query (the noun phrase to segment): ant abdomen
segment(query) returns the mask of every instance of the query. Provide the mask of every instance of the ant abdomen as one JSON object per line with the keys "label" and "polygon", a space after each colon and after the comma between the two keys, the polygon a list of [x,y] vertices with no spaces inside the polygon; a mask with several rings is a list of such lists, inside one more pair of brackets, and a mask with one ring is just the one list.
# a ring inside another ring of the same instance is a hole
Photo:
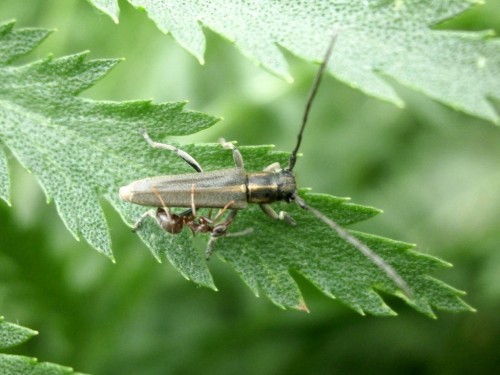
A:
{"label": "ant abdomen", "polygon": [[183,228],[184,224],[184,219],[178,215],[174,214],[168,215],[164,208],[159,207],[157,210],[156,215],[158,222],[163,229],[167,232],[173,234],[177,234],[181,232]]}

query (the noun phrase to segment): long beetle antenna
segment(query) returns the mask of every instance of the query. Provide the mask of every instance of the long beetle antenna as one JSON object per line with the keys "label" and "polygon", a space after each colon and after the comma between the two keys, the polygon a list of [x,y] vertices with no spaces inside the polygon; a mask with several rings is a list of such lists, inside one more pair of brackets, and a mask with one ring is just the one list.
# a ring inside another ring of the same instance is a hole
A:
{"label": "long beetle antenna", "polygon": [[[336,232],[339,237],[354,247],[370,260],[381,270],[410,298],[414,295],[409,286],[396,270],[367,245],[350,233],[339,224],[325,215],[321,212],[313,207],[309,206],[296,192],[292,198],[302,209],[310,212]],[[303,132],[307,123],[311,107],[321,82],[324,72],[332,54],[333,48],[337,39],[338,31],[336,30],[330,41],[326,53],[317,73],[307,100],[305,109],[297,139],[296,145],[290,156],[289,163],[286,171],[292,171],[296,163],[298,151],[301,145]]]}
{"label": "long beetle antenna", "polygon": [[399,275],[397,271],[367,245],[356,237],[349,233],[349,232],[336,222],[328,217],[318,210],[306,204],[304,200],[295,194],[294,200],[300,207],[312,213],[319,219],[332,228],[338,235],[342,239],[353,246],[369,259],[380,269],[400,288],[401,288],[408,297],[412,297],[413,294],[410,288],[403,278]]}
{"label": "long beetle antenna", "polygon": [[307,100],[306,105],[302,119],[301,126],[297,138],[297,142],[295,147],[290,156],[289,160],[289,164],[287,168],[288,171],[292,171],[296,163],[298,151],[301,145],[304,130],[307,123],[312,104],[314,100],[323,76],[324,72],[332,54],[333,48],[337,39],[338,32],[339,31],[335,30],[333,35],[328,46],[327,51],[321,64],[316,75]]}

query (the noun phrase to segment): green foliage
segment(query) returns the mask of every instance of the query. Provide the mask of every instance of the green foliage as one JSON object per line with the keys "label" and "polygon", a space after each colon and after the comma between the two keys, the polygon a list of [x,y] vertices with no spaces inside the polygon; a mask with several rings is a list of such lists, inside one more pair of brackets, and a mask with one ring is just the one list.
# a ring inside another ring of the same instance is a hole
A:
{"label": "green foliage", "polygon": [[[55,59],[50,58],[15,67],[9,63],[29,49],[9,48],[10,45],[22,45],[24,41],[33,48],[48,34],[44,31],[25,29],[14,32],[12,22],[0,26],[0,31],[4,65],[0,67],[1,126],[0,133],[3,141],[21,163],[36,175],[48,198],[54,200],[60,215],[68,228],[76,237],[79,233],[96,249],[112,258],[107,226],[98,200],[102,194],[131,225],[145,208],[122,202],[117,197],[118,188],[133,179],[167,173],[171,174],[188,169],[176,155],[151,149],[144,141],[137,130],[146,128],[154,139],[161,139],[166,135],[188,134],[210,126],[217,120],[204,114],[182,110],[183,103],[153,104],[149,102],[110,103],[78,98],[77,94],[90,87],[116,64],[116,60],[85,60],[85,55],[81,54]],[[216,252],[235,269],[256,295],[260,287],[278,306],[308,310],[291,272],[297,272],[317,286],[325,295],[337,298],[360,313],[368,312],[377,315],[394,314],[378,294],[380,290],[407,299],[373,264],[347,245],[319,221],[294,207],[286,207],[298,222],[297,228],[274,222],[254,207],[243,211],[231,230],[253,228],[255,232],[245,237],[220,239],[216,244]],[[357,234],[398,270],[414,291],[414,297],[408,303],[422,313],[433,316],[432,306],[449,311],[466,311],[471,309],[460,298],[460,292],[430,277],[429,272],[447,266],[444,262],[409,250],[409,245],[377,237]],[[152,220],[138,232],[160,261],[162,253],[186,278],[216,289],[205,261],[195,247],[188,231],[176,236],[166,234]],[[370,217],[377,213],[375,209],[349,204],[335,197],[302,192],[306,200],[343,225],[351,224]],[[207,171],[231,166],[231,153],[214,144],[182,146],[190,153],[199,159]],[[285,162],[288,155],[272,151],[271,147],[241,147],[248,170],[260,170],[274,161]]]}
{"label": "green foliage", "polygon": [[[52,375],[77,374],[71,368],[49,363],[39,363],[36,359],[18,355],[6,354],[0,353],[0,373],[4,375],[17,375],[21,374],[26,375]],[[37,334],[37,332],[22,326],[4,321],[3,317],[0,317],[0,349],[10,348],[18,345],[28,340]]]}
{"label": "green foliage", "polygon": [[[198,113],[182,111],[183,103],[169,103],[155,105],[148,101],[123,103],[99,102],[78,98],[77,94],[90,87],[116,64],[118,60],[96,60],[86,61],[84,53],[56,59],[50,57],[28,65],[13,66],[9,63],[41,42],[48,35],[48,30],[25,29],[18,32],[12,30],[14,22],[0,25],[1,48],[0,67],[1,84],[0,89],[1,106],[0,111],[2,141],[25,167],[36,175],[46,194],[48,200],[53,199],[64,222],[77,239],[80,235],[101,252],[112,258],[107,226],[99,202],[100,195],[107,195],[111,201],[116,201],[117,186],[133,177],[146,172],[138,161],[131,158],[127,135],[139,127],[154,129],[170,124],[176,124],[169,134],[188,134],[206,127],[216,121],[212,117]],[[4,174],[0,179],[5,192],[6,178]],[[19,48],[24,44],[29,47]],[[4,196],[8,202],[8,194]]]}
{"label": "green foliage", "polygon": [[[218,1],[190,1],[128,0],[133,6],[145,10],[161,31],[171,33],[178,42],[197,57],[200,62],[204,62],[205,40],[201,25],[211,29],[233,42],[246,55],[259,64],[284,77],[291,79],[281,47],[307,60],[320,61],[333,32],[339,32],[334,59],[329,65],[330,72],[339,79],[371,95],[401,105],[402,101],[388,80],[393,80],[464,112],[498,123],[499,118],[489,100],[494,99],[500,100],[500,41],[491,38],[493,34],[488,32],[470,33],[432,29],[438,24],[462,12],[481,1],[471,0],[354,1],[350,2],[325,0],[310,2],[268,1],[262,2],[222,0]],[[119,10],[117,1],[88,0],[117,21]]]}
{"label": "green foliage", "polygon": [[4,321],[4,318],[0,316],[0,349],[4,349],[16,346],[28,340],[37,334],[37,332],[25,327],[24,327]]}
{"label": "green foliage", "polygon": [[[26,344],[5,352],[68,365],[91,374],[291,374],[408,373],[497,374],[500,342],[500,257],[498,253],[500,212],[500,128],[441,105],[420,94],[395,86],[407,106],[403,109],[370,97],[326,75],[314,106],[297,169],[298,185],[338,196],[353,196],[354,201],[383,208],[384,214],[349,227],[418,244],[419,250],[449,260],[455,268],[439,270],[432,275],[468,292],[467,301],[479,311],[473,314],[437,313],[439,320],[427,319],[395,297],[383,296],[399,317],[388,319],[362,315],[325,296],[297,272],[292,272],[312,314],[278,309],[265,297],[257,298],[215,254],[208,263],[219,292],[214,293],[184,280],[168,262],[159,265],[106,201],[101,199],[112,238],[116,265],[82,241],[76,242],[61,222],[54,204],[47,205],[33,175],[27,175],[5,146],[12,182],[10,199],[14,209],[0,201],[0,311],[12,322],[20,321],[42,333]],[[287,54],[293,85],[254,65],[223,39],[206,28],[207,48],[203,67],[169,36],[164,36],[146,16],[122,0],[119,26],[81,0],[2,0],[0,6],[3,19],[17,19],[18,27],[33,26],[59,30],[31,53],[17,61],[17,65],[52,54],[62,56],[89,49],[89,58],[126,57],[106,78],[82,94],[87,98],[122,100],[153,97],[155,102],[190,99],[186,107],[225,117],[223,121],[198,134],[175,139],[183,143],[214,142],[220,137],[254,145],[276,143],[279,150],[291,150],[316,65]],[[484,6],[478,6],[441,25],[441,29],[478,31],[494,27],[500,34],[500,1],[486,0]],[[231,241],[216,243],[219,251]],[[229,155],[221,164],[233,165]],[[164,164],[161,173],[168,173],[170,167]],[[189,150],[199,159],[197,147]],[[268,219],[258,211],[258,220]],[[147,150],[141,139],[141,151]]]}

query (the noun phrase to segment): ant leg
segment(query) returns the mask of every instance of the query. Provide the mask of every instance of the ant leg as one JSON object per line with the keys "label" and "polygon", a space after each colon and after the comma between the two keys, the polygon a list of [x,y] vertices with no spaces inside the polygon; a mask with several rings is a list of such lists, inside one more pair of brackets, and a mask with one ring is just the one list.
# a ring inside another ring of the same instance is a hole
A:
{"label": "ant leg", "polygon": [[156,195],[162,205],[162,207],[166,214],[169,220],[172,221],[172,215],[169,208],[166,205],[164,201],[158,191],[154,186],[152,189],[154,194]]}
{"label": "ant leg", "polygon": [[219,142],[225,150],[226,149],[232,150],[233,154],[233,158],[236,166],[240,168],[244,168],[244,164],[242,155],[241,154],[234,144],[230,142],[228,142],[223,138],[219,138]]}
{"label": "ant leg", "polygon": [[270,217],[273,219],[278,220],[284,220],[291,225],[296,225],[296,223],[294,219],[286,212],[281,210],[278,214],[270,205],[266,204],[261,204],[258,206],[260,206],[264,213],[265,213]]}
{"label": "ant leg", "polygon": [[[209,259],[213,251],[213,245],[217,239],[221,237],[222,236],[211,236],[207,244],[206,255],[206,260],[210,260]],[[227,233],[223,235],[226,237],[236,237],[245,236],[250,234],[254,232],[253,228],[248,228],[246,229],[238,232],[232,233]]]}
{"label": "ant leg", "polygon": [[248,235],[252,233],[253,233],[254,229],[252,228],[245,228],[247,229],[238,232],[228,233],[224,236],[227,237],[238,237]]}
{"label": "ant leg", "polygon": [[192,216],[192,209],[190,208],[178,214],[178,216],[183,217]]}
{"label": "ant leg", "polygon": [[219,238],[217,237],[211,236],[207,244],[206,253],[205,253],[207,262],[209,260],[213,251],[213,246],[214,242]]}
{"label": "ant leg", "polygon": [[[219,238],[225,236],[229,226],[233,221],[236,216],[238,211],[234,209],[232,209],[223,223],[218,224],[214,226],[209,240],[207,244],[206,253],[206,258],[208,261],[211,256],[214,242]],[[222,213],[226,210],[228,206],[234,202],[230,201],[222,210],[221,209],[214,220],[218,219]]]}
{"label": "ant leg", "polygon": [[154,209],[150,209],[142,214],[141,216],[136,222],[132,228],[132,232],[134,232],[135,233],[143,224],[148,217],[150,217],[156,219],[156,210]]}
{"label": "ant leg", "polygon": [[[229,202],[221,209],[219,211],[211,222],[214,223],[220,218],[220,216],[235,202],[232,200]],[[232,210],[230,214],[229,213],[228,218],[232,215],[231,221],[232,223],[232,221],[236,215],[237,210]],[[228,220],[228,219],[226,219],[226,223]],[[232,212],[235,212],[233,215]]]}
{"label": "ant leg", "polygon": [[186,152],[174,146],[153,141],[149,136],[145,129],[141,129],[141,133],[149,145],[154,148],[158,148],[167,150],[175,152],[181,158],[198,172],[202,172],[202,168],[198,162],[191,156]]}
{"label": "ant leg", "polygon": [[[253,232],[253,228],[248,228],[242,231],[237,232],[233,233],[227,233],[228,228],[234,220],[238,211],[234,209],[231,210],[226,219],[223,223],[215,225],[209,240],[207,244],[206,255],[206,259],[209,260],[213,250],[213,246],[216,240],[221,237],[235,237],[244,236],[249,234]],[[226,205],[225,210],[228,205]],[[216,216],[220,216],[219,214]]]}

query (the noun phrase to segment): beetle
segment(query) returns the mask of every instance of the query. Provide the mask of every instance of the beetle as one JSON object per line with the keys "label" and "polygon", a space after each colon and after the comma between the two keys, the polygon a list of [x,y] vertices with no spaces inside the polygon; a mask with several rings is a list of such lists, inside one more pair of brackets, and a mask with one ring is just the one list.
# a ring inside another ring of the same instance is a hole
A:
{"label": "beetle", "polygon": [[[245,209],[249,204],[258,204],[267,215],[274,219],[283,220],[292,225],[296,225],[295,220],[285,211],[276,212],[270,204],[280,201],[295,203],[300,207],[310,212],[336,232],[338,236],[361,252],[377,266],[400,288],[410,297],[411,291],[407,284],[397,271],[368,246],[337,223],[315,208],[310,206],[299,196],[295,176],[293,171],[312,104],[317,92],[325,69],[332,53],[337,36],[336,32],[329,44],[324,58],[318,70],[306,103],[295,147],[290,155],[288,166],[283,168],[277,163],[273,163],[260,172],[246,172],[241,152],[233,144],[221,138],[219,141],[222,147],[232,151],[235,167],[221,170],[205,172],[197,161],[186,152],[172,145],[153,141],[145,130],[141,131],[144,138],[151,147],[163,149],[174,152],[193,168],[195,173],[150,177],[134,181],[120,189],[119,194],[122,200],[141,205],[157,207],[144,213],[132,229],[137,230],[148,217],[154,217],[162,228],[172,234],[179,233],[185,225],[195,233],[210,233],[206,254],[208,259],[212,251],[213,243],[219,238],[225,236],[236,236],[248,234],[251,230],[234,233],[227,233],[228,228],[234,220],[239,210]],[[219,212],[213,220],[208,216],[196,216],[196,208],[218,208]],[[185,207],[189,209],[177,215],[170,212],[167,204],[171,207]],[[224,220],[219,222],[226,211],[230,211]]]}

